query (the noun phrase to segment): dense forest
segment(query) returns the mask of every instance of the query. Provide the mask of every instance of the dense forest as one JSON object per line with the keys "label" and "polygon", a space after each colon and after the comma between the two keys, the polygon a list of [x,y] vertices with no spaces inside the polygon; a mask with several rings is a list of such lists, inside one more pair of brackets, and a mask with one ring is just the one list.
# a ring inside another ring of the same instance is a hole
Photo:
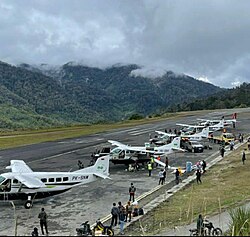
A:
{"label": "dense forest", "polygon": [[172,106],[168,109],[169,112],[178,111],[192,111],[196,110],[213,109],[227,109],[239,107],[238,108],[250,107],[250,84],[248,83],[244,83],[239,86],[235,88],[231,89],[228,89],[222,93],[220,92],[217,93],[212,96],[206,98],[200,99],[196,99],[192,102],[190,103],[184,102],[186,103],[180,103],[176,105]]}
{"label": "dense forest", "polygon": [[[15,66],[0,61],[0,129],[3,130],[9,129],[13,130],[20,129],[35,129],[47,127],[66,126],[81,124],[107,123],[136,118],[160,115],[167,111],[193,110],[215,108],[225,108],[239,106],[249,106],[249,98],[246,97],[249,92],[249,85],[245,84],[237,88],[229,90],[217,87],[209,83],[204,82],[183,74],[177,75],[171,71],[167,71],[164,76],[153,78],[136,76],[131,72],[141,68],[137,65],[118,65],[103,69],[69,63],[56,67],[49,67],[33,66],[26,64]],[[196,98],[202,98],[200,101]],[[225,97],[217,97],[221,95]]]}

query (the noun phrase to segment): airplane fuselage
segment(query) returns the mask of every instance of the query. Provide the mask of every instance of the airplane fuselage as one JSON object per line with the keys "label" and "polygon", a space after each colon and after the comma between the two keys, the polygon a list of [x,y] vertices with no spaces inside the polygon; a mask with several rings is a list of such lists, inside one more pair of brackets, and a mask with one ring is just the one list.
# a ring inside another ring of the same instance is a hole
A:
{"label": "airplane fuselage", "polygon": [[78,185],[95,181],[97,177],[90,173],[61,172],[60,172],[33,172],[29,174],[30,179],[35,178],[41,180],[45,185],[45,187],[33,188],[29,188],[16,179],[15,178],[15,173],[5,173],[0,176],[6,178],[2,183],[9,182],[9,186],[5,187],[0,183],[0,200],[15,200],[19,199],[23,200],[27,200],[27,197],[30,196],[35,199],[37,199],[55,195],[67,191],[73,187]]}

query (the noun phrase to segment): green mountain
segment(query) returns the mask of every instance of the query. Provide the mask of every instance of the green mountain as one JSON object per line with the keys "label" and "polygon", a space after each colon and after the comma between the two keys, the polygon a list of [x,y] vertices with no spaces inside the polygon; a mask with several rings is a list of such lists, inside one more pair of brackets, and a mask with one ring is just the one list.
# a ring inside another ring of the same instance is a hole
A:
{"label": "green mountain", "polygon": [[69,63],[59,67],[51,67],[44,65],[39,67],[26,64],[22,64],[17,67],[0,61],[0,111],[2,111],[0,118],[0,125],[2,129],[38,128],[42,127],[61,126],[83,123],[112,122],[130,118],[133,114],[138,114],[142,116],[146,116],[162,112],[174,105],[182,103],[185,101],[192,101],[197,98],[204,98],[217,92],[226,90],[207,83],[206,83],[185,75],[177,75],[170,71],[161,77],[155,78],[154,79],[140,76],[134,77],[131,72],[141,67],[134,65],[129,65],[123,66],[119,65],[104,69],[102,69]]}
{"label": "green mountain", "polygon": [[209,109],[228,109],[237,107],[241,108],[246,107],[250,107],[250,83],[244,83],[239,86],[235,88],[226,90],[222,93],[220,92],[216,93],[212,96],[210,96],[206,98],[201,99],[197,99],[190,103],[182,103],[177,105],[171,106],[168,111],[187,111]]}

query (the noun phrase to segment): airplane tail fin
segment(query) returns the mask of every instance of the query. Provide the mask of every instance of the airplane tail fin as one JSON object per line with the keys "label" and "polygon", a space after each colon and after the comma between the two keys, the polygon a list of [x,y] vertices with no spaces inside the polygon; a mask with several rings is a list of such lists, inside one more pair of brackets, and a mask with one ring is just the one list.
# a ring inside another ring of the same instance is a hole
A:
{"label": "airplane tail fin", "polygon": [[104,178],[108,178],[109,174],[109,161],[110,157],[108,154],[107,156],[103,156],[97,159],[94,165],[86,168],[75,171],[75,173],[93,173],[97,176]]}
{"label": "airplane tail fin", "polygon": [[209,134],[209,127],[207,127],[203,129],[202,132],[202,137],[208,138]]}
{"label": "airplane tail fin", "polygon": [[172,141],[171,143],[158,147],[158,150],[163,149],[168,147],[169,148],[175,148],[179,149],[180,147],[181,138],[179,137],[175,137]]}
{"label": "airplane tail fin", "polygon": [[180,148],[181,138],[179,137],[175,137],[171,143],[170,143],[172,148]]}

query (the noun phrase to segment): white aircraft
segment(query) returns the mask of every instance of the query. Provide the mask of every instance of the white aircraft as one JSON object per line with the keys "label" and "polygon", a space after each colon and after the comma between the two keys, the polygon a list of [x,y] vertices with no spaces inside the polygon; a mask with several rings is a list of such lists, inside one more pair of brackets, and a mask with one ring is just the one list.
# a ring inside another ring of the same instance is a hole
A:
{"label": "white aircraft", "polygon": [[202,129],[206,127],[210,128],[209,129],[209,133],[213,133],[211,132],[222,130],[224,128],[224,124],[222,120],[218,123],[213,125],[208,125],[210,124],[206,125],[203,124],[197,125],[181,124],[177,124],[175,125],[182,126],[185,128],[181,131],[183,132],[187,135],[190,135],[195,133],[196,131],[197,133],[197,129]]}
{"label": "white aircraft", "polygon": [[213,126],[221,122],[222,122],[224,126],[227,126],[234,125],[234,127],[237,121],[236,118],[237,118],[237,114],[235,113],[233,114],[232,115],[232,119],[224,119],[224,115],[221,119],[203,119],[197,118],[197,120],[201,121],[200,124],[201,125],[209,126]]}
{"label": "white aircraft", "polygon": [[190,134],[188,135],[195,134],[197,132],[201,131],[205,126],[203,125],[194,125],[184,124],[178,123],[175,125],[183,127],[180,131],[183,133],[185,133],[186,135]]}
{"label": "white aircraft", "polygon": [[[150,157],[146,155],[149,153],[154,155],[155,156],[163,155],[167,155],[178,151],[185,152],[186,150],[180,148],[180,144],[181,138],[179,137],[175,137],[171,143],[162,146],[156,147],[136,146],[132,146],[126,145],[117,141],[109,140],[107,141],[113,145],[117,146],[117,147],[110,151],[111,158],[112,156],[111,160],[115,165],[115,163],[126,164],[132,163],[136,160],[139,162],[145,162],[150,160]],[[140,155],[144,155],[144,158],[139,158]],[[137,158],[134,157],[137,156]]]}
{"label": "white aircraft", "polygon": [[[188,135],[190,134],[183,133],[180,135],[182,139],[183,138],[188,138],[189,140],[196,141],[200,141],[206,138],[208,138],[209,134],[209,129],[208,127],[204,127],[201,132],[199,132],[194,134]],[[163,135],[163,137],[166,136],[170,136],[175,137],[178,135],[174,134],[170,134],[163,132],[159,131],[155,131],[158,133]]]}
{"label": "white aircraft", "polygon": [[72,172],[33,172],[29,166],[22,160],[11,160],[10,165],[5,168],[7,169],[11,169],[11,172],[0,174],[0,200],[6,201],[17,200],[26,200],[24,207],[28,209],[32,207],[32,199],[38,199],[43,198],[59,194],[69,190],[73,187],[89,183],[97,180],[97,178],[102,178],[104,179],[109,178],[109,156],[104,156],[97,159],[96,163],[92,166],[85,168]]}
{"label": "white aircraft", "polygon": [[204,139],[208,138],[209,134],[209,127],[204,127],[206,128],[203,128],[201,132],[190,135],[182,134],[181,135],[182,138],[187,138],[192,141],[200,141]]}
{"label": "white aircraft", "polygon": [[221,123],[225,126],[229,126],[234,125],[232,124],[237,122],[237,120],[235,119],[228,120],[220,119],[222,120],[217,120],[201,119],[197,118],[197,120],[202,121],[198,123],[201,125],[208,126],[214,126],[220,123]]}
{"label": "white aircraft", "polygon": [[172,141],[173,138],[177,136],[176,134],[172,133],[168,133],[160,131],[154,131],[159,134],[159,135],[151,139],[150,138],[150,142],[155,144],[158,145],[163,145]]}

